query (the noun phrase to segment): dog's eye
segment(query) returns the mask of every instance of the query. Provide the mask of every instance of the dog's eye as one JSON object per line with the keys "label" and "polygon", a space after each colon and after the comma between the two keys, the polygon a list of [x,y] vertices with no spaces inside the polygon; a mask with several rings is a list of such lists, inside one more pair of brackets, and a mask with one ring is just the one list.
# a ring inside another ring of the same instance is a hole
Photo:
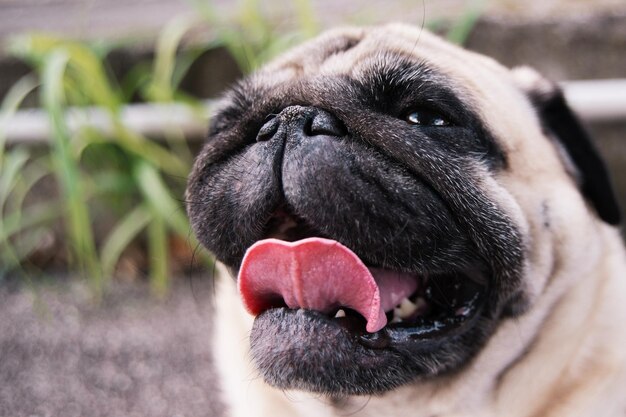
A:
{"label": "dog's eye", "polygon": [[404,120],[410,124],[431,127],[443,127],[448,126],[452,123],[439,113],[435,111],[426,109],[420,109],[418,110],[413,110],[406,114]]}

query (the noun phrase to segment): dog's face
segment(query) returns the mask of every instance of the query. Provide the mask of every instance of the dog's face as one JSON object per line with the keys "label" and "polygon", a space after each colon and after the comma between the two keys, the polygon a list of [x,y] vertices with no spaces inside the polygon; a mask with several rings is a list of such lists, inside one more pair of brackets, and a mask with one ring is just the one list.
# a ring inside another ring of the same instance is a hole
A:
{"label": "dog's face", "polygon": [[[583,137],[575,145],[554,141],[564,120],[577,137],[582,133],[558,94],[551,96],[540,79],[528,71],[510,72],[487,58],[466,52],[420,30],[403,26],[333,31],[283,56],[227,92],[212,122],[208,141],[197,160],[188,185],[188,211],[197,237],[217,258],[239,273],[243,302],[257,315],[250,335],[252,358],[267,382],[282,389],[296,388],[336,395],[379,393],[416,380],[433,378],[458,371],[480,351],[503,320],[523,313],[539,298],[553,271],[558,245],[567,245],[570,240],[565,223],[576,229],[578,218],[589,218],[589,201],[609,223],[617,220],[610,189],[594,194],[594,184],[606,185],[606,177]],[[583,157],[566,153],[577,146]],[[540,114],[555,107],[558,114]]]}

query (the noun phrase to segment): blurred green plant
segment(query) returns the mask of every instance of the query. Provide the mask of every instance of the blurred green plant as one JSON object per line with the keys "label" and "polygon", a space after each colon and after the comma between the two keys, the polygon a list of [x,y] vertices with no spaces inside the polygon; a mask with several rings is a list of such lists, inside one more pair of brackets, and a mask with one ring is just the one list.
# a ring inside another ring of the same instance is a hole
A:
{"label": "blurred green plant", "polygon": [[443,20],[434,20],[427,22],[425,26],[430,30],[434,32],[441,33],[450,41],[458,45],[464,45],[466,42],[471,32],[482,15],[485,8],[485,0],[472,0],[468,2],[459,18],[451,22]]}
{"label": "blurred green plant", "polygon": [[[9,118],[26,95],[38,87],[40,101],[48,116],[52,132],[50,152],[34,159],[23,146],[6,150],[0,127],[0,209],[0,250],[4,272],[17,269],[36,247],[38,239],[54,219],[62,219],[66,230],[67,248],[71,265],[88,278],[96,295],[102,294],[124,250],[144,233],[147,244],[152,289],[159,295],[165,294],[168,286],[168,236],[173,233],[195,245],[182,205],[182,194],[186,177],[192,162],[191,152],[179,132],[166,132],[167,143],[151,141],[124,125],[121,117],[123,105],[136,93],[147,102],[181,102],[195,109],[202,107],[193,99],[178,92],[177,86],[191,61],[176,52],[183,36],[195,23],[188,19],[175,19],[162,33],[157,41],[153,66],[136,69],[133,73],[134,83],[119,81],[110,76],[105,63],[109,48],[38,34],[25,35],[14,39],[9,47],[13,53],[32,65],[35,73],[14,86],[2,105],[0,122]],[[93,106],[106,110],[114,131],[107,135],[94,127],[86,127],[75,133],[69,129],[65,116],[68,106],[79,107]],[[53,175],[59,188],[59,195],[40,204],[23,207],[25,197],[37,182],[47,175]],[[98,209],[102,212],[112,211],[116,220],[102,242],[95,242],[94,229],[98,220],[94,214]]]}
{"label": "blurred green plant", "polygon": [[235,59],[243,73],[247,74],[289,47],[314,36],[319,32],[319,26],[310,0],[296,0],[292,2],[293,9],[289,10],[290,16],[293,24],[288,28],[278,25],[276,21],[270,18],[268,13],[262,8],[270,3],[259,0],[240,0],[233,16],[225,19],[211,0],[189,0],[214,31],[217,43],[225,47]]}
{"label": "blurred green plant", "polygon": [[[156,42],[154,60],[136,65],[122,79],[116,79],[107,66],[107,57],[115,45],[79,42],[42,34],[31,34],[14,38],[9,49],[31,65],[35,71],[15,84],[0,106],[0,278],[21,268],[58,222],[64,224],[68,257],[72,267],[88,278],[97,297],[102,295],[121,258],[130,245],[140,240],[146,244],[150,282],[154,293],[164,295],[168,287],[169,256],[168,239],[173,235],[188,241],[192,247],[196,245],[182,206],[182,196],[186,177],[192,162],[192,153],[181,132],[174,130],[166,132],[164,143],[152,141],[124,125],[121,115],[124,105],[135,99],[151,103],[183,103],[203,118],[205,110],[200,102],[180,91],[179,86],[188,69],[203,52],[217,46],[224,46],[235,59],[243,73],[248,73],[290,46],[318,34],[319,28],[310,0],[294,0],[290,16],[292,24],[290,28],[279,25],[265,13],[261,0],[240,0],[234,14],[223,17],[211,0],[189,0],[212,32],[213,39],[202,47],[180,48],[185,35],[200,22],[198,17],[178,17],[165,27]],[[6,147],[2,128],[26,97],[36,91],[50,121],[52,134],[49,152],[37,152],[26,146]],[[113,132],[106,133],[88,125],[78,131],[70,130],[65,116],[69,106],[86,108],[95,107],[105,110],[113,126]],[[447,38],[463,44],[481,13],[483,0],[472,1],[463,16],[450,26],[437,21],[426,24],[432,29],[447,29]],[[53,197],[32,198],[33,190],[42,182],[52,179],[58,184],[59,194]],[[103,217],[108,217],[111,223],[103,238],[97,242],[95,230]]]}
{"label": "blurred green plant", "polygon": [[36,79],[30,75],[23,78],[14,85],[4,99],[0,109],[0,278],[20,266],[23,261],[35,250],[46,233],[49,222],[60,215],[60,204],[55,201],[47,201],[26,205],[25,200],[32,188],[51,171],[49,157],[34,157],[26,146],[20,146],[7,150],[5,145],[6,139],[3,127],[19,107],[22,102],[38,85]]}

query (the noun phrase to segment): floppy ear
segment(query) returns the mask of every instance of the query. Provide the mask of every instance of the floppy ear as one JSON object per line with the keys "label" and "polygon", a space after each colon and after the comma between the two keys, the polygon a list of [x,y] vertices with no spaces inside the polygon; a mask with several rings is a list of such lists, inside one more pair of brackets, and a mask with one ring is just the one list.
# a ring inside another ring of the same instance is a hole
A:
{"label": "floppy ear", "polygon": [[582,194],[592,203],[600,218],[611,225],[618,225],[621,220],[620,210],[614,194],[607,169],[589,135],[577,117],[569,107],[560,88],[529,67],[520,67],[512,70],[513,76],[520,86],[526,93],[536,108],[544,128],[562,145],[575,169],[577,178]]}

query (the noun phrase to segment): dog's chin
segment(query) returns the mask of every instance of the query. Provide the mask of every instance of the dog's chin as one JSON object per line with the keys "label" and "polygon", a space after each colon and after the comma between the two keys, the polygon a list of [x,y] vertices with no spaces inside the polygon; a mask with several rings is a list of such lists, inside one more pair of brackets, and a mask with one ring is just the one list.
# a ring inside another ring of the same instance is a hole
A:
{"label": "dog's chin", "polygon": [[299,389],[333,396],[380,394],[414,381],[431,378],[460,369],[477,351],[488,334],[491,322],[478,313],[458,326],[441,325],[449,329],[439,329],[435,322],[409,327],[388,326],[376,333],[368,334],[363,331],[363,324],[356,318],[334,319],[315,311],[277,308],[265,311],[255,319],[251,335],[251,352],[253,360],[267,383],[281,389]]}
{"label": "dog's chin", "polygon": [[[250,336],[252,359],[267,383],[281,389],[298,389],[334,396],[379,394],[411,382],[430,378],[460,370],[482,346],[494,327],[494,320],[489,318],[489,275],[484,268],[475,267],[464,271],[454,271],[432,274],[417,273],[412,275],[418,281],[416,290],[392,309],[385,311],[387,324],[375,332],[366,331],[367,321],[359,312],[340,305],[330,311],[323,312],[300,308],[288,308],[282,300],[275,300],[256,317]],[[283,233],[285,240],[289,233]]]}

